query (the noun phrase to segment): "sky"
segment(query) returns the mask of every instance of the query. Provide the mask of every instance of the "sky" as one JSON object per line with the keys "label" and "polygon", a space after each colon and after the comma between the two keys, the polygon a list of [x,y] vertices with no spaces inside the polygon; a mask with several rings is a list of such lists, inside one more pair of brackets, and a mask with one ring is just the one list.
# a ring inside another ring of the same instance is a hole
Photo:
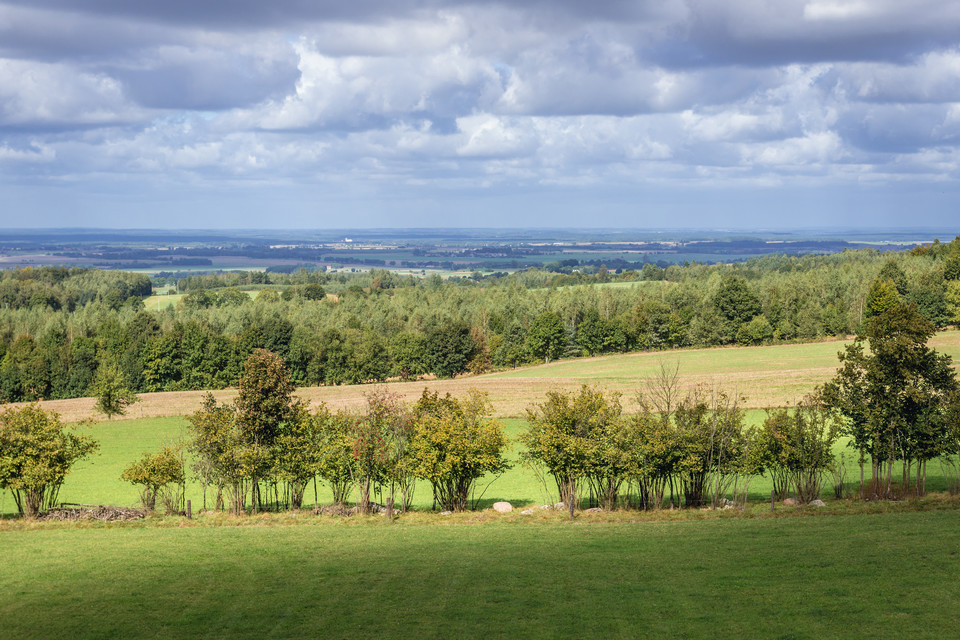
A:
{"label": "sky", "polygon": [[951,226],[960,221],[960,6],[955,0],[514,0],[506,3],[431,0],[230,0],[0,0],[0,227],[261,228],[474,227],[792,228],[838,226],[874,228]]}

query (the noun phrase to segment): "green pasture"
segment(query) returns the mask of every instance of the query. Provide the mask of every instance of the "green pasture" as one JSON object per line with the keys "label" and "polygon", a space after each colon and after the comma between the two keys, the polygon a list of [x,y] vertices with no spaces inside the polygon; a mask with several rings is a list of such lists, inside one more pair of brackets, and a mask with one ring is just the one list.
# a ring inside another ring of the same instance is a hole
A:
{"label": "green pasture", "polygon": [[[101,444],[98,452],[78,463],[67,477],[59,496],[62,502],[86,504],[107,504],[125,506],[137,506],[139,502],[137,488],[119,479],[122,471],[146,452],[156,452],[162,445],[188,440],[190,436],[186,419],[181,417],[168,417],[106,421],[83,427],[81,432],[91,436]],[[477,485],[477,506],[481,509],[488,508],[496,501],[508,501],[518,508],[555,503],[558,499],[552,479],[547,475],[546,486],[537,473],[519,463],[517,459],[523,446],[516,440],[525,426],[525,420],[507,419],[502,421],[511,445],[509,456],[515,463],[510,470],[498,477],[488,477]],[[750,479],[749,498],[755,504],[766,504],[772,487],[768,478],[757,476]],[[837,452],[845,452],[848,491],[853,492],[859,473],[854,452],[838,444]],[[413,509],[428,510],[433,506],[429,482],[419,481],[414,496]],[[927,487],[929,491],[945,491],[946,483],[940,465],[934,461],[928,465]],[[188,472],[187,496],[196,511],[203,509],[204,501],[202,486]],[[10,518],[16,511],[14,500],[7,490],[0,493],[0,514]],[[747,424],[760,425],[767,414],[761,410],[751,410],[746,413]],[[332,496],[327,486],[320,481],[317,496],[320,504],[332,504]],[[822,499],[829,501],[833,499],[831,479],[826,478]],[[314,495],[312,485],[305,494],[305,505],[313,507]],[[211,490],[207,493],[207,506],[212,509],[214,496]]]}
{"label": "green pasture", "polygon": [[587,638],[946,638],[956,633],[960,591],[955,586],[960,566],[960,512],[947,510],[826,517],[731,519],[691,522],[602,523],[583,520],[538,522],[509,517],[480,524],[389,524],[382,518],[292,517],[301,526],[234,526],[44,528],[1,532],[5,560],[0,576],[0,617],[4,636],[21,640],[56,638]]}
{"label": "green pasture", "polygon": [[163,293],[159,295],[155,294],[143,299],[145,309],[149,311],[158,311],[175,306],[185,294]]}
{"label": "green pasture", "polygon": [[[149,296],[143,300],[145,309],[149,311],[159,311],[171,307],[175,307],[178,302],[187,294],[162,293]],[[247,286],[236,287],[245,293],[251,298],[255,298],[260,291],[267,288],[274,288],[282,291],[282,287],[265,286],[261,285],[255,287]],[[215,288],[213,291],[218,292]]]}

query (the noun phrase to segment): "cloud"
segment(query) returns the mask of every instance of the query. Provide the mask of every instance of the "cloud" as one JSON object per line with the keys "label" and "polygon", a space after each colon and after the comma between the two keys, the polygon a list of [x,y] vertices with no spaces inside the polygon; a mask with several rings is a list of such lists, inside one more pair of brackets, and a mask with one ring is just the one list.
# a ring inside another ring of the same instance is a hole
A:
{"label": "cloud", "polygon": [[5,59],[0,59],[0,129],[56,128],[64,126],[83,127],[121,124],[142,119],[147,114],[126,98],[121,82],[104,73],[79,73],[68,65]]}
{"label": "cloud", "polygon": [[179,188],[223,194],[224,185],[309,191],[322,184],[346,201],[367,202],[372,191],[388,209],[391,193],[416,193],[441,201],[558,189],[623,205],[655,188],[682,199],[703,189],[779,189],[812,183],[839,188],[882,183],[941,184],[956,177],[960,132],[960,5],[933,0],[730,0],[617,1],[591,4],[573,0],[363,2],[240,1],[228,3],[32,0],[0,1],[0,156],[6,185],[89,185],[97,193],[136,183],[162,199]]}

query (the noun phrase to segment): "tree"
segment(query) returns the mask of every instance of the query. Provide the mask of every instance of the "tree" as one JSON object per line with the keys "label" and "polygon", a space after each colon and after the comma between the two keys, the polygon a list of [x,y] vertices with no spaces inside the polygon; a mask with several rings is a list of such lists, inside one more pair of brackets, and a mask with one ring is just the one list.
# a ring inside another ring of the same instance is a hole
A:
{"label": "tree", "polygon": [[244,373],[239,382],[238,395],[236,402],[237,420],[247,440],[266,446],[272,445],[276,438],[281,424],[295,416],[299,402],[292,396],[295,389],[282,358],[264,349],[256,349],[247,359],[244,366]]}
{"label": "tree", "polygon": [[311,415],[301,406],[296,416],[285,422],[276,443],[274,476],[286,484],[284,502],[296,509],[301,509],[306,488],[310,480],[314,479],[323,465],[323,454],[324,434],[331,419],[331,414],[325,405],[322,405]]}
{"label": "tree", "polygon": [[561,316],[554,312],[546,312],[539,315],[532,323],[527,333],[527,346],[531,354],[536,358],[543,359],[547,364],[552,359],[556,359],[561,356],[566,346],[566,334]]}
{"label": "tree", "polygon": [[775,491],[781,498],[785,492],[784,480],[793,485],[799,503],[808,503],[819,498],[823,475],[834,463],[833,447],[839,437],[839,430],[832,411],[823,403],[820,395],[814,394],[798,403],[794,409],[780,408],[771,411],[763,425],[761,444],[765,464],[773,471]]}
{"label": "tree", "polygon": [[412,422],[408,411],[397,394],[390,393],[383,388],[377,388],[366,395],[367,405],[365,412],[350,423],[350,439],[354,461],[350,468],[355,475],[354,480],[360,490],[360,509],[364,514],[372,510],[371,493],[380,491],[383,486],[388,486],[392,497],[398,488],[405,509],[412,499],[413,477],[409,462],[408,447],[412,434]]}
{"label": "tree", "polygon": [[740,328],[762,312],[761,304],[759,299],[753,292],[745,280],[739,276],[730,276],[723,280],[714,298],[714,305],[726,324],[726,333],[728,341],[733,339]]}
{"label": "tree", "polygon": [[212,394],[206,393],[201,408],[187,417],[193,437],[190,446],[195,458],[194,468],[204,485],[204,503],[206,503],[206,487],[211,483],[217,485],[217,496],[216,503],[219,509],[222,505],[222,492],[225,487],[231,492],[231,509],[237,516],[243,510],[246,492],[245,475],[242,458],[242,449],[243,445],[237,425],[235,408],[229,405],[218,405]]}
{"label": "tree", "polygon": [[116,415],[123,415],[126,411],[126,407],[138,401],[138,397],[130,388],[125,376],[116,361],[112,359],[108,359],[99,365],[91,387],[91,392],[98,399],[94,407],[110,419]]}
{"label": "tree", "polygon": [[74,463],[98,449],[98,443],[85,435],[73,433],[62,425],[59,414],[45,411],[36,403],[18,408],[10,408],[0,413],[0,489],[11,489],[19,513],[32,517],[56,504],[59,491],[65,477]]}
{"label": "tree", "polygon": [[436,500],[444,510],[460,511],[466,509],[476,482],[486,474],[500,474],[510,467],[503,455],[507,440],[499,423],[489,418],[490,406],[485,396],[475,391],[461,401],[448,395],[441,398],[436,391],[431,395],[426,389],[413,410],[414,432],[410,447],[410,455],[415,475],[431,482]]}
{"label": "tree", "polygon": [[902,303],[901,296],[895,283],[891,280],[886,280],[876,279],[872,284],[867,297],[867,316],[871,317],[879,315],[891,308],[895,307]]}
{"label": "tree", "polygon": [[[917,490],[922,492],[926,461],[938,455],[947,428],[944,410],[948,400],[958,387],[950,356],[938,353],[926,344],[935,331],[933,325],[919,314],[914,306],[900,303],[883,310],[868,320],[866,336],[860,336],[840,354],[841,367],[832,381],[823,386],[824,401],[844,418],[844,434],[851,438],[851,445],[859,450],[861,467],[861,492],[864,492],[863,465],[868,454],[872,463],[872,486],[869,490],[870,495],[891,496],[894,461],[903,460],[903,489],[908,484],[911,464],[917,462]],[[863,349],[865,340],[869,344],[870,354]],[[883,471],[884,461],[887,467],[885,478]]]}
{"label": "tree", "polygon": [[428,355],[430,370],[440,378],[450,378],[467,371],[468,365],[474,354],[476,346],[471,335],[469,325],[459,320],[442,320],[429,329],[426,336],[426,351]]}
{"label": "tree", "polygon": [[278,356],[263,349],[255,349],[245,362],[244,373],[239,382],[238,396],[236,402],[236,420],[246,476],[251,480],[253,510],[258,510],[260,503],[259,480],[269,473],[274,463],[274,447],[281,432],[297,419],[303,410],[300,402],[292,396],[295,389],[283,360]]}
{"label": "tree", "polygon": [[339,411],[328,419],[323,426],[318,473],[330,486],[335,504],[345,504],[356,475],[354,467],[353,445],[352,436],[357,418],[356,414]]}

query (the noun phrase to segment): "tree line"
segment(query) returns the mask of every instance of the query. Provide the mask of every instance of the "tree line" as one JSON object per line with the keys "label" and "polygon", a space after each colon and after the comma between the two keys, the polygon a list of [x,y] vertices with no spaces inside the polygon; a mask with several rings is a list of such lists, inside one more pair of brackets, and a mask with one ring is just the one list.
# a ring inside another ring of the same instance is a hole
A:
{"label": "tree line", "polygon": [[[776,499],[792,496],[802,504],[819,499],[826,480],[832,479],[835,498],[849,494],[843,455],[834,455],[838,439],[847,437],[861,469],[857,495],[869,500],[925,493],[927,463],[940,458],[951,490],[960,490],[956,465],[960,447],[960,387],[950,358],[926,346],[935,328],[912,304],[878,293],[869,309],[865,332],[840,353],[840,366],[834,377],[794,406],[770,410],[761,426],[746,425],[739,399],[718,389],[680,389],[677,371],[664,367],[638,394],[638,411],[625,416],[618,395],[584,385],[578,392],[548,392],[544,401],[529,406],[519,457],[571,511],[585,503],[609,509],[744,506],[752,477],[770,474]],[[318,479],[330,485],[335,502],[345,504],[354,495],[359,512],[370,513],[378,501],[409,509],[418,480],[430,483],[434,507],[453,511],[474,508],[486,484],[510,468],[507,438],[482,394],[456,398],[426,390],[416,404],[406,405],[383,387],[371,389],[364,410],[332,412],[322,405],[312,412],[294,396],[295,387],[282,357],[259,348],[246,359],[235,403],[218,405],[211,395],[190,418],[190,442],[145,454],[124,471],[122,478],[140,487],[143,506],[153,509],[159,496],[171,511],[181,507],[187,475],[185,451],[192,453],[191,470],[215,508],[239,512],[301,507],[312,484],[316,504]],[[64,430],[57,417],[32,405],[0,412],[0,488],[12,490],[19,511],[31,516],[53,505],[70,465],[97,448],[92,439]]]}
{"label": "tree line", "polygon": [[[936,328],[956,321],[960,300],[960,240],[894,255],[868,250],[821,256],[770,256],[732,265],[646,266],[638,272],[552,273],[533,269],[497,278],[476,277],[445,280],[436,275],[420,279],[378,270],[352,275],[302,271],[291,274],[213,274],[182,279],[186,294],[177,305],[161,311],[144,309],[140,296],[148,292],[143,275],[54,268],[14,270],[0,273],[0,300],[0,401],[15,401],[89,395],[99,365],[116,364],[134,392],[214,388],[237,385],[246,358],[258,348],[283,356],[295,385],[331,385],[415,378],[429,374],[443,377],[571,357],[641,350],[805,340],[863,332],[872,306],[888,298],[912,304]],[[270,287],[252,296],[236,287],[254,280],[270,280]],[[59,292],[56,305],[37,291]],[[61,296],[73,291],[73,304]]]}

